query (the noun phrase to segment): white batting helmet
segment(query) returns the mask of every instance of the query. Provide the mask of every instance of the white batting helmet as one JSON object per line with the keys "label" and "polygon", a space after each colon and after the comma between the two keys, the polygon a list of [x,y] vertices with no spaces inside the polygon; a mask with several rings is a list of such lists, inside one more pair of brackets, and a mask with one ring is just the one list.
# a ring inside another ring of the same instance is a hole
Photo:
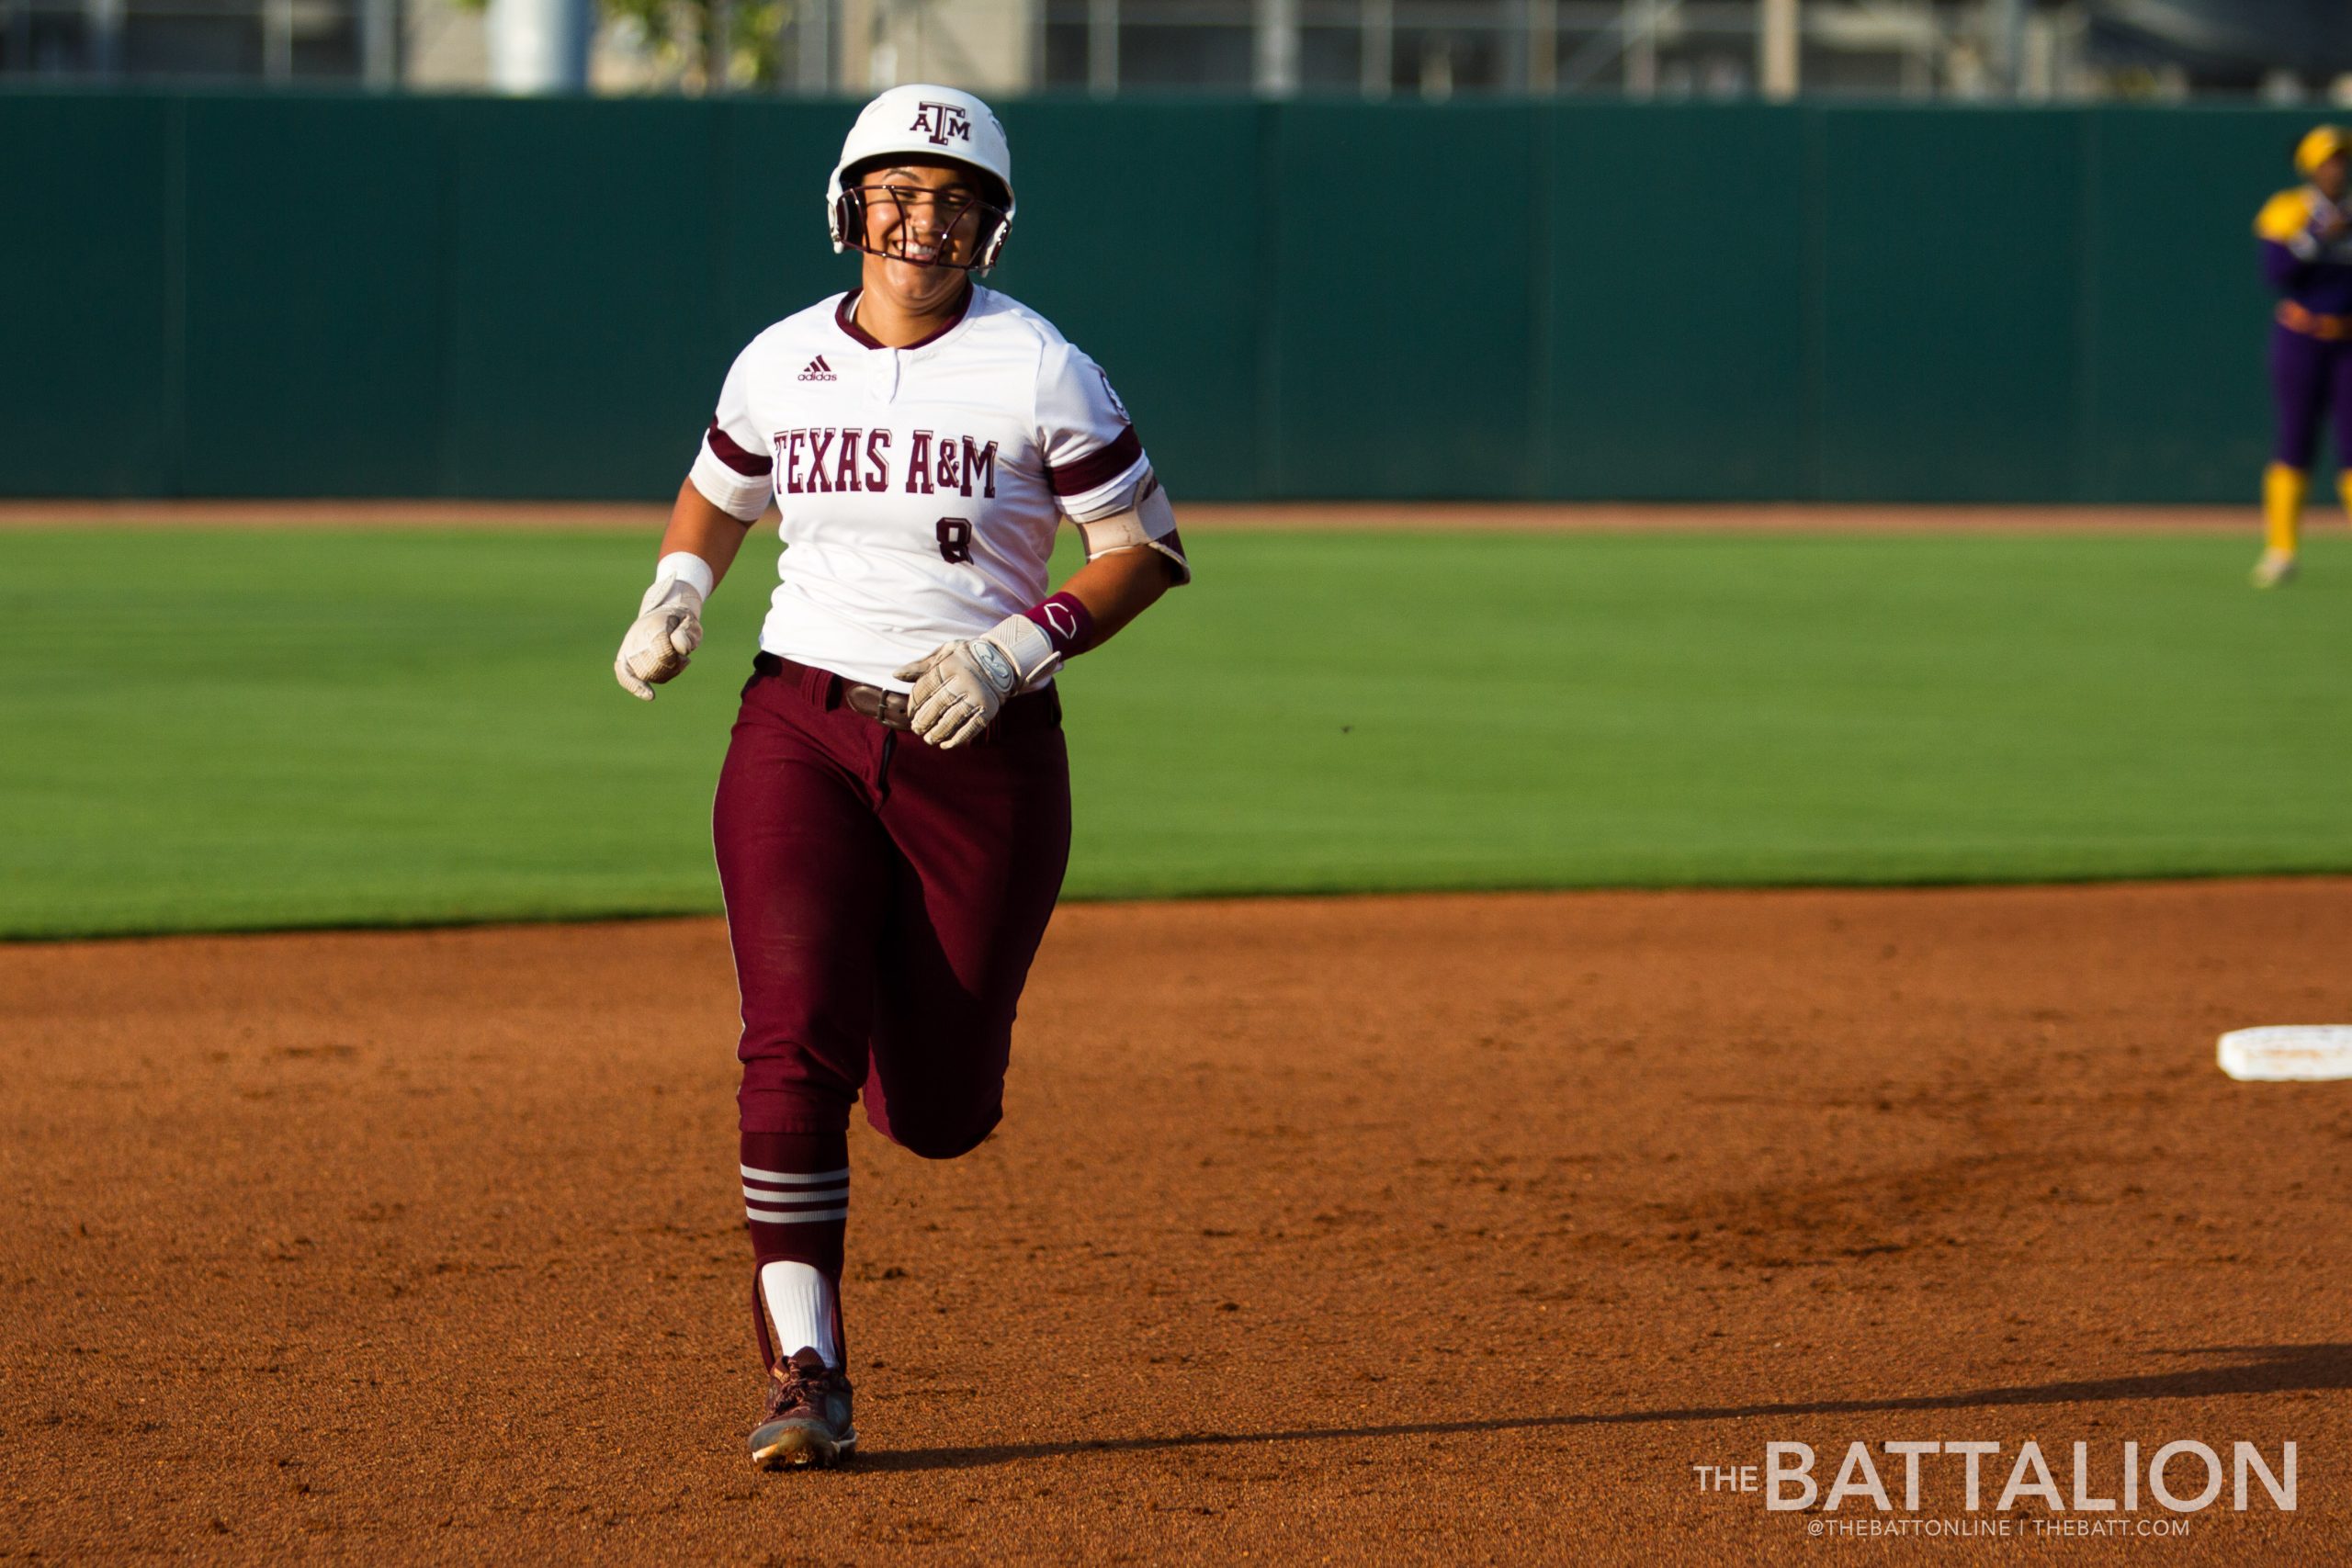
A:
{"label": "white batting helmet", "polygon": [[978,245],[972,270],[984,273],[995,265],[1010,230],[1015,205],[1008,140],[994,112],[976,96],[952,87],[918,84],[889,88],[866,105],[848,134],[828,186],[826,203],[831,243],[836,253],[864,248],[861,198],[844,187],[844,178],[854,168],[879,158],[910,154],[946,159],[970,166],[1001,186],[1004,199],[1001,211],[982,214],[982,223],[993,225]]}

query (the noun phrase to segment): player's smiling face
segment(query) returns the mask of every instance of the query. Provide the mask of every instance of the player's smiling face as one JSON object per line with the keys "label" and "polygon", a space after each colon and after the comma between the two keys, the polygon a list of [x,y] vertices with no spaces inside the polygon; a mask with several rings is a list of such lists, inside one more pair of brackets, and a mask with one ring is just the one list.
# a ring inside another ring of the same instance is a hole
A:
{"label": "player's smiling face", "polygon": [[965,166],[944,161],[902,159],[860,175],[857,183],[865,193],[865,281],[866,288],[885,290],[910,310],[926,311],[950,300],[965,287],[964,270],[975,262],[991,213],[979,185]]}

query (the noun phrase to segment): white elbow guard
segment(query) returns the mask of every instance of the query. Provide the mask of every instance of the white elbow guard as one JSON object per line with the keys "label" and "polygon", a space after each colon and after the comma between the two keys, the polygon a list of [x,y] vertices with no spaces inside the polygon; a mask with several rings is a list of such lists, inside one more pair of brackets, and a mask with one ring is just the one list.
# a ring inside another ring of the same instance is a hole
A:
{"label": "white elbow guard", "polygon": [[1115,551],[1137,547],[1152,548],[1174,565],[1179,586],[1191,581],[1192,574],[1182,547],[1171,503],[1154,476],[1147,475],[1141,485],[1141,493],[1132,506],[1116,513],[1078,524],[1089,559]]}

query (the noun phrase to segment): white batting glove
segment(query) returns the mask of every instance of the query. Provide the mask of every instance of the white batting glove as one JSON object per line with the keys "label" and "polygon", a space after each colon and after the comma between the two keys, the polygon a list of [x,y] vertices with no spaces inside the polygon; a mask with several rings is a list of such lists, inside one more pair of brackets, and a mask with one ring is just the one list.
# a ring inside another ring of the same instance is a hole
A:
{"label": "white batting glove", "polygon": [[918,738],[941,750],[953,750],[978,739],[1014,693],[1059,663],[1059,657],[1044,629],[1023,615],[1014,615],[979,637],[944,644],[922,659],[897,671],[894,678],[913,682],[910,700],[910,728]]}
{"label": "white batting glove", "polygon": [[700,614],[712,581],[709,568],[699,558],[680,552],[662,558],[655,580],[641,600],[639,615],[623,639],[614,668],[617,682],[633,695],[650,702],[655,695],[652,685],[668,682],[684,670],[703,634]]}

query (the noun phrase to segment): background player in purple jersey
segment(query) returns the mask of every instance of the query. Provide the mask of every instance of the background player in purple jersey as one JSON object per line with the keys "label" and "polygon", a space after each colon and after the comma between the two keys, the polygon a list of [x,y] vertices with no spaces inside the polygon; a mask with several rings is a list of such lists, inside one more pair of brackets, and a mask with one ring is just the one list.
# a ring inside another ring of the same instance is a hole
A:
{"label": "background player in purple jersey", "polygon": [[[2267,277],[2281,297],[2274,313],[2269,360],[2278,422],[2277,443],[2264,482],[2266,545],[2252,576],[2256,587],[2271,588],[2290,581],[2296,569],[2299,524],[2322,418],[2334,406],[2338,465],[2352,461],[2352,224],[2346,211],[2348,141],[2343,130],[2325,125],[2305,134],[2295,150],[2295,166],[2308,183],[2272,196],[2255,221]],[[2338,475],[2346,511],[2352,511],[2352,479]]]}
{"label": "background player in purple jersey", "polygon": [[[1015,210],[1009,146],[988,106],[956,90],[914,85],[877,96],[851,130],[826,197],[835,250],[861,252],[860,286],[770,326],[737,358],[662,543],[656,575],[615,663],[618,682],[641,698],[681,671],[701,637],[700,607],[773,498],[786,547],[717,793],[713,829],[742,1004],[739,1169],[754,1261],[753,1314],[771,1382],[751,1457],[764,1468],[831,1463],[855,1446],[840,1298],[850,1172],[845,1133],[853,1103],[891,1141],[929,1158],[968,1153],[998,1122],[1014,1009],[1059,890],[1070,836],[1068,770],[1054,671],[1114,633],[1189,574],[1169,502],[1106,376],[1039,315],[973,281],[1001,253]],[[1058,592],[1046,593],[1051,541],[1065,519],[1080,528],[1089,558]]]}

